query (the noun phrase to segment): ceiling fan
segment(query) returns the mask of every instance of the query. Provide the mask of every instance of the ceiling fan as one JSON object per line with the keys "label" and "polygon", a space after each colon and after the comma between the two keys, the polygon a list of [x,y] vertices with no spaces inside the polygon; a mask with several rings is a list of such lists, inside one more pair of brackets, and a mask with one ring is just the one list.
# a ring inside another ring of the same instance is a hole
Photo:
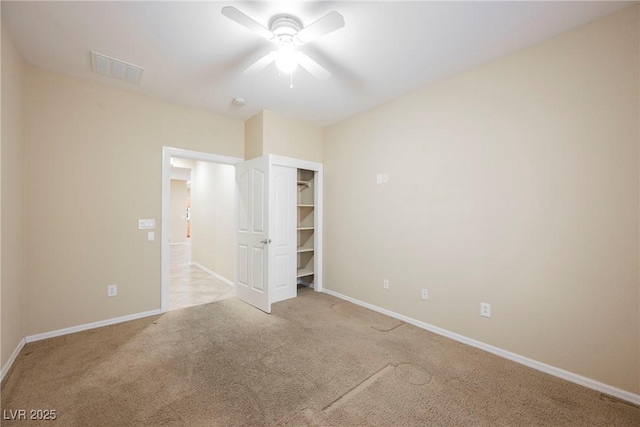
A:
{"label": "ceiling fan", "polygon": [[292,74],[299,64],[317,79],[328,79],[332,75],[314,60],[296,48],[341,28],[345,25],[344,18],[336,11],[331,12],[304,28],[299,19],[294,16],[286,14],[280,14],[271,18],[268,29],[231,5],[222,8],[221,14],[277,45],[277,50],[272,51],[260,59],[243,71],[244,74],[254,74],[261,71],[274,62],[279,70],[285,74]]}

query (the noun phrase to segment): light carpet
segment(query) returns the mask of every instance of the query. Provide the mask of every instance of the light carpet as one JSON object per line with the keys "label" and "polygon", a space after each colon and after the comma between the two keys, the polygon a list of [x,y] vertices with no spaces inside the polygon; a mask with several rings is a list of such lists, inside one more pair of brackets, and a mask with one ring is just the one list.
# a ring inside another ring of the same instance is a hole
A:
{"label": "light carpet", "polygon": [[56,409],[57,421],[3,421],[5,426],[269,426],[274,425],[363,426],[640,426],[640,409],[593,391],[401,322],[328,295],[302,289],[297,298],[276,304],[270,316],[235,299],[168,312],[162,315],[27,344],[16,361],[15,367],[2,386],[2,409]]}

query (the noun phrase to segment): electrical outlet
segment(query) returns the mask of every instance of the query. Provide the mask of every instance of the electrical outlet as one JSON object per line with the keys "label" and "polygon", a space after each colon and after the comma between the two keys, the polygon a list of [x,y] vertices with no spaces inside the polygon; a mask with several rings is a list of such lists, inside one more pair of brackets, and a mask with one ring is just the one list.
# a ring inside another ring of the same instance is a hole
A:
{"label": "electrical outlet", "polygon": [[421,294],[421,298],[424,300],[428,300],[429,296],[428,290],[426,289],[422,289]]}
{"label": "electrical outlet", "polygon": [[114,285],[109,285],[107,291],[107,296],[110,297],[117,296],[117,285],[113,284]]}
{"label": "electrical outlet", "polygon": [[491,308],[490,304],[486,303],[481,303],[480,312],[481,316],[489,318],[491,317]]}
{"label": "electrical outlet", "polygon": [[383,288],[385,289],[389,289],[390,284],[388,279],[383,279]]}

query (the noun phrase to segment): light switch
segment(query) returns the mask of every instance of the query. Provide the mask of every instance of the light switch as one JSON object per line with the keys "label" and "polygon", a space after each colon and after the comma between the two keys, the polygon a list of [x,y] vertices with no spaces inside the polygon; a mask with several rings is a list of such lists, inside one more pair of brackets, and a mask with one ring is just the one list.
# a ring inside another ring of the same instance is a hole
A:
{"label": "light switch", "polygon": [[151,231],[149,231],[148,234],[148,241],[154,241],[155,239],[155,232]]}
{"label": "light switch", "polygon": [[139,230],[148,229],[155,229],[155,219],[139,219],[138,226]]}

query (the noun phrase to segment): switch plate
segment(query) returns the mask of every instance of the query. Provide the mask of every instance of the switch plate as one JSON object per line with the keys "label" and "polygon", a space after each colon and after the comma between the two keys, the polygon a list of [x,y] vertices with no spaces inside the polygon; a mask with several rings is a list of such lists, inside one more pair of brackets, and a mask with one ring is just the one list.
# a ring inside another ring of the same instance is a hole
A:
{"label": "switch plate", "polygon": [[381,174],[377,174],[376,177],[376,183],[378,184],[382,184],[383,182],[383,175]]}
{"label": "switch plate", "polygon": [[390,284],[388,279],[383,279],[383,288],[385,289],[389,289]]}
{"label": "switch plate", "polygon": [[155,219],[151,218],[153,219],[139,219],[138,223],[138,227],[140,230],[147,229],[155,229]]}
{"label": "switch plate", "polygon": [[389,179],[389,177],[387,173],[384,173],[382,176],[382,183],[388,183]]}
{"label": "switch plate", "polygon": [[421,296],[422,299],[424,300],[428,300],[429,296],[428,290],[426,289],[422,289]]}
{"label": "switch plate", "polygon": [[151,231],[149,231],[147,236],[147,240],[150,241],[154,241],[155,239],[155,232]]}
{"label": "switch plate", "polygon": [[489,318],[491,317],[491,308],[490,304],[486,303],[480,303],[481,307],[480,312],[481,316]]}
{"label": "switch plate", "polygon": [[108,297],[112,297],[117,296],[117,285],[113,284],[108,286],[107,295]]}

